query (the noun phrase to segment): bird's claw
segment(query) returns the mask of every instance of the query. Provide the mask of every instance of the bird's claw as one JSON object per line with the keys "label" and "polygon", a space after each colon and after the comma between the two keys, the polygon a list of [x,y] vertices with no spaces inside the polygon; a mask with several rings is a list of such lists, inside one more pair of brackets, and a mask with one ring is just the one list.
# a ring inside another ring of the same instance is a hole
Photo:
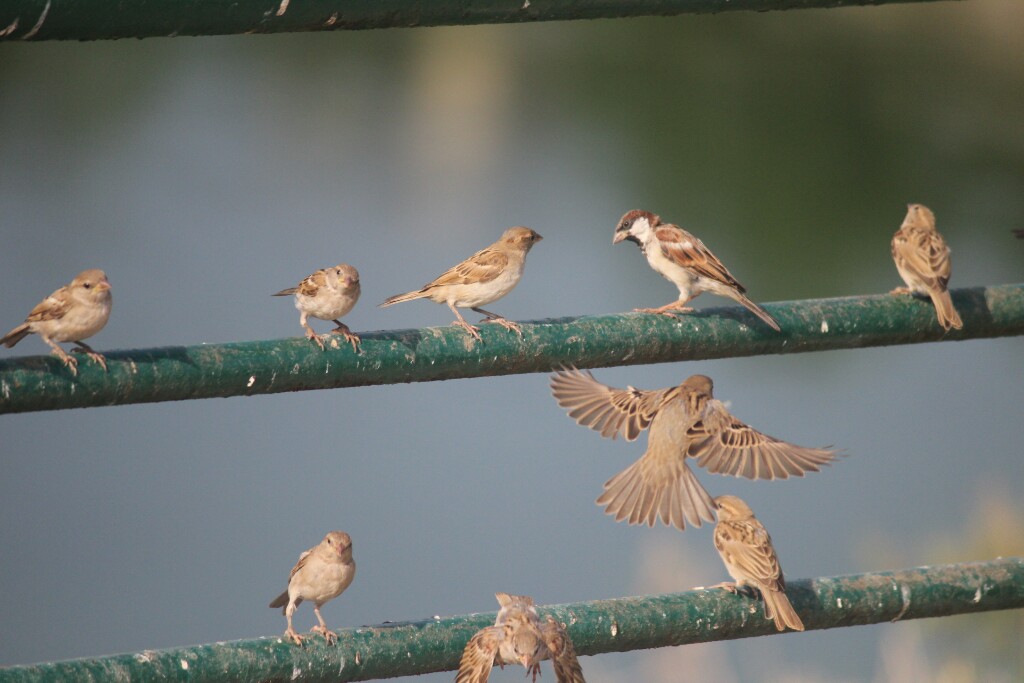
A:
{"label": "bird's claw", "polygon": [[314,342],[320,347],[321,351],[325,351],[325,347],[321,335],[318,335],[310,330],[307,330],[306,334],[306,338]]}
{"label": "bird's claw", "polygon": [[479,328],[462,321],[457,320],[452,323],[454,326],[461,327],[467,331],[472,336],[479,341],[483,341],[479,333]]}
{"label": "bird's claw", "polygon": [[485,323],[494,323],[499,325],[508,330],[516,332],[521,338],[523,335],[521,326],[517,323],[502,317],[487,317],[480,322]]}
{"label": "bird's claw", "polygon": [[888,292],[892,295],[904,295],[911,294],[911,290],[907,287],[898,287],[893,289]]}
{"label": "bird's claw", "polygon": [[328,645],[332,645],[336,643],[338,638],[337,633],[336,633],[325,627],[321,626],[313,626],[311,630],[313,632],[323,636]]}
{"label": "bird's claw", "polygon": [[303,638],[296,632],[292,628],[288,628],[284,633],[284,637],[291,642],[298,646],[303,646]]}

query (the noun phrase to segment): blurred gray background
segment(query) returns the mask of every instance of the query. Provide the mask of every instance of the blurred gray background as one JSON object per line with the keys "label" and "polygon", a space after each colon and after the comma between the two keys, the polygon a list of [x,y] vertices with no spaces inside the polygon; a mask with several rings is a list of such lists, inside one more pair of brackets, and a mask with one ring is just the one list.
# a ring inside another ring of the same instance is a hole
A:
{"label": "blurred gray background", "polygon": [[[625,210],[645,207],[698,233],[760,302],[888,291],[900,284],[888,247],[910,201],[929,204],[954,252],[954,287],[1024,280],[1024,244],[1009,233],[1024,226],[1024,6],[1014,0],[979,0],[837,10],[348,33],[0,45],[0,275],[0,325],[12,328],[43,297],[86,267],[104,267],[114,287],[114,318],[92,341],[98,350],[287,337],[301,333],[292,302],[268,296],[320,267],[349,261],[363,274],[363,299],[346,320],[356,331],[449,324],[450,311],[426,301],[376,309],[386,296],[418,287],[518,223],[544,234],[516,291],[491,308],[515,320],[613,312],[666,303],[676,295],[631,245],[611,246],[612,229]],[[323,610],[336,627],[494,610],[495,590],[530,594],[545,604],[679,590],[727,579],[706,527],[685,532],[618,525],[592,503],[604,481],[641,455],[644,444],[607,441],[572,423],[550,398],[545,375],[525,376],[20,415],[0,418],[0,571],[6,595],[0,618],[0,665],[280,634],[285,619],[265,605],[282,590],[297,555],[335,527],[351,532],[360,573],[348,592]],[[744,496],[770,529],[789,577],[811,577],[1024,554],[1021,450],[1024,340],[1004,339],[602,370],[599,380],[654,389],[705,372],[739,417],[771,434],[807,445],[836,444],[852,455],[823,473],[788,482],[756,483],[701,474],[710,492]],[[588,680],[713,681],[1020,681],[1020,611],[583,658]],[[34,336],[3,357],[47,351]],[[315,620],[304,604],[296,625],[306,630]],[[520,681],[523,672],[508,668],[493,680]],[[698,305],[729,303],[708,295]]]}

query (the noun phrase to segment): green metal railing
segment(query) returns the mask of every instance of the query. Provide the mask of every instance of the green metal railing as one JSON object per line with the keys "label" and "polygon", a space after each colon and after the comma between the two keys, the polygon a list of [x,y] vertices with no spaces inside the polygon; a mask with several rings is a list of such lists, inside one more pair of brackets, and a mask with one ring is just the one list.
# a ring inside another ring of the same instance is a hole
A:
{"label": "green metal railing", "polygon": [[241,34],[504,23],[643,16],[665,16],[689,13],[710,13],[735,10],[772,10],[935,1],[929,0],[601,0],[426,0],[160,0],[125,2],[114,0],[4,0],[0,5],[0,40],[85,40],[171,36]]}
{"label": "green metal railing", "polygon": [[[339,630],[339,642],[332,647],[313,637],[304,648],[274,637],[0,669],[0,683],[50,683],[67,680],[102,683],[114,680],[222,683],[226,680],[309,683],[358,681],[454,670],[470,637],[480,628],[494,623],[495,612]],[[808,630],[813,630],[1024,607],[1024,557],[787,582],[787,595]],[[579,654],[589,655],[776,634],[774,624],[763,617],[761,601],[716,588],[652,596],[613,599],[538,608],[565,624]]]}
{"label": "green metal railing", "polygon": [[905,296],[878,295],[765,304],[765,308],[778,320],[784,331],[776,333],[740,307],[708,308],[674,319],[658,315],[627,314],[555,319],[524,324],[521,338],[497,326],[483,325],[482,342],[475,342],[461,329],[450,327],[362,333],[362,352],[358,355],[338,337],[336,347],[323,352],[303,338],[107,352],[109,372],[83,359],[76,378],[53,355],[0,360],[0,413],[6,413],[260,394],[548,371],[568,363],[584,368],[854,348],[938,341],[954,341],[1024,334],[1024,283],[953,291],[953,300],[964,321],[964,329],[945,333],[936,323],[932,303]]}

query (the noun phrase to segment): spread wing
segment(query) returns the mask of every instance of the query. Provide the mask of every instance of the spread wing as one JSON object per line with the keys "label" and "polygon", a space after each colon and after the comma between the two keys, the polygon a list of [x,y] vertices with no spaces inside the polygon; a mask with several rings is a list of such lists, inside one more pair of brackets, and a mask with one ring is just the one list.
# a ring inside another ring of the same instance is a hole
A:
{"label": "spread wing", "polygon": [[913,275],[930,289],[946,290],[951,273],[950,250],[941,235],[933,230],[911,227],[898,230],[892,241],[892,254],[895,261],[905,270]]}
{"label": "spread wing", "polygon": [[70,293],[67,286],[58,289],[32,309],[26,319],[26,322],[33,322],[60,319],[65,315],[70,306]]}
{"label": "spread wing", "polygon": [[688,269],[702,276],[725,284],[742,293],[746,291],[721,262],[700,240],[688,232],[673,225],[667,225],[656,229],[655,234],[664,255],[678,265]]}
{"label": "spread wing", "polygon": [[833,450],[801,447],[759,432],[732,416],[720,401],[708,400],[702,419],[696,421],[688,430],[689,445],[687,451],[689,456],[697,459],[697,465],[713,473],[755,479],[785,479],[791,476],[800,476],[809,471],[819,471],[821,466],[830,464],[838,454]]}
{"label": "spread wing", "polygon": [[629,387],[623,389],[613,388],[598,382],[589,371],[582,371],[572,368],[559,371],[552,375],[550,385],[556,401],[579,424],[600,432],[603,437],[615,438],[620,434],[630,441],[635,440],[641,431],[649,427],[666,393],[672,389],[647,391]]}
{"label": "spread wing", "polygon": [[470,639],[464,650],[455,683],[487,683],[500,643],[504,636],[504,628],[496,626],[490,626],[480,630]]}
{"label": "spread wing", "polygon": [[549,652],[549,657],[554,669],[557,683],[586,683],[572,642],[562,625],[548,615],[546,622],[541,625],[541,634]]}
{"label": "spread wing", "polygon": [[429,284],[423,287],[423,291],[439,286],[458,284],[474,284],[488,282],[498,277],[508,265],[508,255],[492,246],[482,250],[445,272]]}
{"label": "spread wing", "polygon": [[733,567],[746,581],[770,590],[785,591],[783,574],[769,535],[758,520],[744,520],[742,521],[721,521],[716,526],[714,536],[714,544],[725,562]]}

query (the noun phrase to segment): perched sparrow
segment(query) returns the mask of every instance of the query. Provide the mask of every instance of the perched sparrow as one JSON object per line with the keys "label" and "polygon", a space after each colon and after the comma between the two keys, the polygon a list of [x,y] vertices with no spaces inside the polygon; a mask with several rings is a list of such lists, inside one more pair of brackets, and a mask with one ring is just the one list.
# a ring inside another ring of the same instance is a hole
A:
{"label": "perched sparrow", "polygon": [[292,625],[292,617],[298,605],[305,599],[314,603],[314,611],[320,626],[313,626],[312,632],[321,634],[330,645],[337,641],[337,634],[328,629],[319,608],[341,594],[351,583],[355,576],[356,566],[352,554],[352,542],[349,534],[341,531],[330,531],[320,544],[302,553],[290,574],[288,589],[270,603],[271,608],[281,607],[287,619],[287,627],[284,636],[298,645],[302,645],[303,638],[296,633]]}
{"label": "perched sparrow", "polygon": [[745,296],[745,289],[705,245],[692,234],[673,224],[663,224],[658,216],[644,210],[633,210],[623,216],[616,229],[613,245],[627,239],[637,244],[654,270],[676,285],[679,291],[679,300],[660,307],[635,309],[641,312],[671,315],[675,312],[693,311],[684,305],[704,291],[733,299],[751,311],[776,331],[780,330],[778,323],[763,309]]}
{"label": "perched sparrow", "polygon": [[962,329],[962,322],[953,304],[947,288],[951,272],[950,250],[942,236],[936,230],[934,213],[922,204],[909,204],[906,216],[900,228],[892,238],[891,249],[897,270],[907,286],[892,290],[893,295],[913,293],[929,296],[934,304],[939,324],[947,331],[951,328]]}
{"label": "perched sparrow", "polygon": [[349,312],[357,302],[361,291],[358,270],[347,264],[340,264],[334,267],[318,270],[306,278],[296,287],[285,289],[271,296],[280,296],[295,295],[295,306],[300,312],[300,323],[306,332],[306,337],[317,343],[323,351],[324,345],[321,336],[316,334],[307,322],[308,317],[332,321],[337,325],[331,334],[342,334],[346,340],[352,344],[354,351],[358,352],[360,338],[338,319]]}
{"label": "perched sparrow", "polygon": [[715,498],[718,514],[718,521],[714,533],[714,543],[730,575],[735,579],[735,583],[727,582],[715,585],[736,594],[738,587],[749,586],[757,589],[764,598],[766,619],[774,620],[777,630],[782,631],[787,627],[803,632],[804,626],[785,594],[785,582],[782,570],[769,534],[744,501],[734,496],[726,495]]}
{"label": "perched sparrow", "polygon": [[499,665],[521,663],[535,682],[540,670],[539,661],[550,659],[553,665],[557,683],[585,683],[573,645],[563,626],[549,616],[542,622],[530,597],[496,593],[500,607],[494,626],[486,627],[475,634],[465,647],[455,683],[486,683],[494,663]]}
{"label": "perched sparrow", "polygon": [[110,316],[112,303],[111,287],[104,272],[98,269],[89,269],[81,272],[67,285],[57,290],[33,308],[24,322],[0,338],[0,343],[9,348],[14,346],[26,336],[33,333],[38,334],[75,376],[77,373],[77,359],[67,354],[56,342],[73,342],[77,347],[72,351],[83,351],[93,360],[107,370],[105,358],[82,341],[98,333],[106,324]]}
{"label": "perched sparrow", "polygon": [[618,521],[653,526],[658,516],[664,524],[684,530],[687,521],[694,527],[714,520],[712,499],[686,463],[687,458],[696,458],[696,464],[712,473],[756,479],[783,479],[818,470],[837,456],[833,450],[800,447],[758,432],[732,416],[721,402],[714,399],[712,379],[702,375],[693,375],[678,386],[650,391],[628,387],[623,390],[601,384],[588,372],[571,369],[552,374],[551,387],[555,399],[578,423],[613,439],[620,434],[629,441],[635,440],[642,430],[650,428],[647,451],[637,462],[605,483],[604,493],[595,501]]}
{"label": "perched sparrow", "polygon": [[445,272],[419,290],[393,296],[382,303],[381,307],[421,298],[428,298],[434,302],[447,304],[457,318],[452,324],[462,327],[474,337],[480,339],[478,328],[466,322],[456,307],[466,307],[487,317],[482,322],[497,323],[509,330],[522,334],[520,326],[497,314],[483,310],[480,306],[491,303],[505,296],[518,284],[523,272],[526,256],[534,244],[543,238],[527,227],[514,227],[505,231],[498,241]]}

